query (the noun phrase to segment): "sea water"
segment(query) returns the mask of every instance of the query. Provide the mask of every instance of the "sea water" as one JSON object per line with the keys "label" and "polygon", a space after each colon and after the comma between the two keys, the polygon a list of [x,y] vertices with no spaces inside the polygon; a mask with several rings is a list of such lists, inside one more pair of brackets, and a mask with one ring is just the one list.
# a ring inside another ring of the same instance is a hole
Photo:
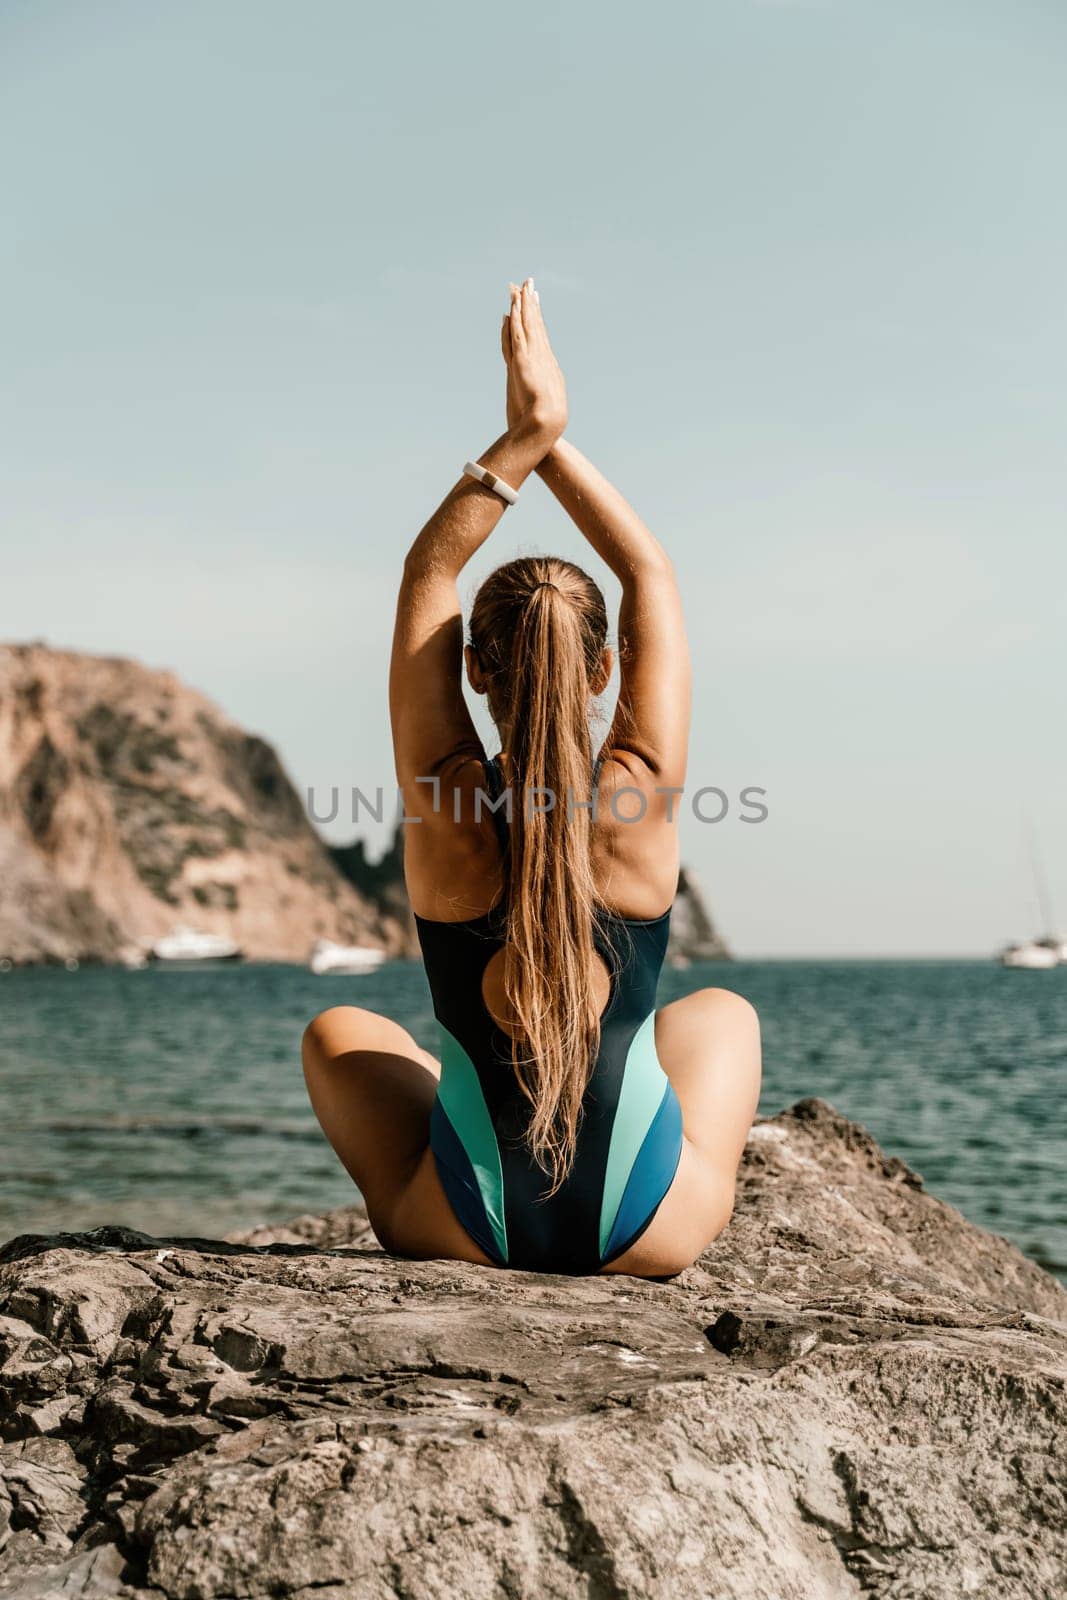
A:
{"label": "sea water", "polygon": [[[319,1131],[306,1099],[299,1059],[300,1035],[310,1017],[328,1005],[352,1003],[387,1012],[407,1026],[422,1045],[435,1049],[434,1027],[422,965],[399,961],[365,977],[317,977],[298,967],[249,965],[208,970],[25,969],[0,974],[0,1241],[18,1232],[86,1228],[112,1221],[150,1232],[210,1235],[350,1203],[355,1191]],[[884,1147],[922,1172],[930,1188],[978,1223],[1010,1237],[1039,1262],[1067,1277],[1067,967],[1050,972],[1016,972],[977,962],[796,962],[696,965],[662,976],[660,1004],[710,983],[735,989],[757,1005],[764,1038],[764,1115],[815,1094],[868,1127]]]}

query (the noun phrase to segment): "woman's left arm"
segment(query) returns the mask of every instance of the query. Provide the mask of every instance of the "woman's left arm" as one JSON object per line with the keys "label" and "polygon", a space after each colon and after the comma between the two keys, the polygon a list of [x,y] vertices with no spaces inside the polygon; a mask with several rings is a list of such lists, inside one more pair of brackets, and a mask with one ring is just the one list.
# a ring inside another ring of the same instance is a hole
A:
{"label": "woman's left arm", "polygon": [[[425,813],[432,798],[428,785],[415,780],[437,776],[454,755],[483,753],[462,692],[463,629],[457,579],[463,568],[496,528],[506,504],[493,490],[466,475],[457,482],[418,535],[406,558],[398,600],[390,673],[390,706],[397,777],[410,815]],[[511,487],[518,488],[549,452],[567,425],[566,394],[562,375],[547,343],[533,326],[532,284],[514,293],[507,323],[512,345],[518,398],[509,428],[477,460]]]}

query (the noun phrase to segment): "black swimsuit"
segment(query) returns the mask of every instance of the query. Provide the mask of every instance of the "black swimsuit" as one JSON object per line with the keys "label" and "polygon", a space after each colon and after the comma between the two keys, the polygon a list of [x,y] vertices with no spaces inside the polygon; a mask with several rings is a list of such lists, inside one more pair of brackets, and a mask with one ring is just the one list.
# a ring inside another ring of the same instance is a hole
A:
{"label": "black swimsuit", "polygon": [[[431,1117],[430,1142],[443,1186],[461,1225],[495,1264],[548,1272],[592,1273],[627,1249],[648,1226],[675,1176],[682,1148],[682,1118],[678,1100],[655,1054],[655,992],[668,941],[670,910],[649,922],[624,918],[599,910],[592,935],[612,979],[609,1000],[601,1020],[600,1044],[585,1093],[574,1164],[560,1189],[546,1199],[548,1181],[523,1140],[531,1111],[513,1070],[511,1041],[490,1016],[481,990],[489,959],[504,946],[504,907],[499,905],[481,917],[456,923],[415,919],[440,1032],[442,1075]],[[504,782],[497,761],[486,764],[490,798],[498,798]],[[498,811],[493,814],[507,848],[506,819]]]}

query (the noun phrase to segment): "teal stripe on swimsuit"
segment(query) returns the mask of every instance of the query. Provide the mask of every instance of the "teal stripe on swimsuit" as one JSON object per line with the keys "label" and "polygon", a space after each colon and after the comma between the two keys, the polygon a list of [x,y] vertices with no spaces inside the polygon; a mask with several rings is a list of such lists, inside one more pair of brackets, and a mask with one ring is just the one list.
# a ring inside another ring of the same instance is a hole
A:
{"label": "teal stripe on swimsuit", "polygon": [[442,1067],[438,1098],[471,1163],[494,1240],[503,1261],[508,1259],[507,1235],[504,1210],[503,1179],[499,1147],[477,1072],[468,1054],[444,1025],[439,1023]]}
{"label": "teal stripe on swimsuit", "polygon": [[629,1047],[611,1135],[600,1213],[599,1240],[601,1256],[605,1255],[619,1209],[638,1154],[663,1101],[667,1080],[655,1051],[655,1015],[653,1011],[638,1029]]}

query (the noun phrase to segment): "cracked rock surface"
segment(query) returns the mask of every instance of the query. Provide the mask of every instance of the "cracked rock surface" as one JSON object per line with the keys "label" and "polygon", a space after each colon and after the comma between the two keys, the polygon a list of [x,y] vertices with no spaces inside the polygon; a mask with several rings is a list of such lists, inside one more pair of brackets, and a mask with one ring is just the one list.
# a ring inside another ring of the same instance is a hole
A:
{"label": "cracked rock surface", "polygon": [[733,1224],[695,1267],[669,1284],[614,1277],[568,1279],[386,1257],[356,1207],[223,1241],[151,1238],[127,1228],[12,1240],[0,1253],[0,1595],[203,1599],[276,1596],[620,1600],[640,1596],[821,1600],[864,1594],[901,1600],[978,1596],[1060,1600],[1067,1591],[1067,1500],[1064,1463],[1067,1291],[1018,1252],[924,1192],[920,1179],[822,1102],[806,1101],[752,1130]]}

